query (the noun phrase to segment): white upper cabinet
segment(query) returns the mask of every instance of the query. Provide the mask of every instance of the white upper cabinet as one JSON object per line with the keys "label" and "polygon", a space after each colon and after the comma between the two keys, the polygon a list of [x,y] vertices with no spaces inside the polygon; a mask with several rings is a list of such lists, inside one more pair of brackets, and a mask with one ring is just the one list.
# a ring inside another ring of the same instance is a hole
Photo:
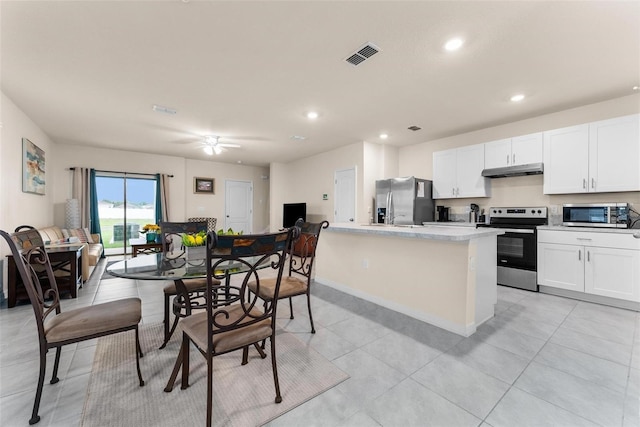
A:
{"label": "white upper cabinet", "polygon": [[543,135],[542,132],[489,142],[485,143],[485,168],[487,169],[543,162]]}
{"label": "white upper cabinet", "polygon": [[603,192],[634,191],[640,190],[640,115],[633,115],[618,118],[590,123],[589,128],[589,191]]}
{"label": "white upper cabinet", "polygon": [[640,191],[640,136],[639,129],[640,115],[632,115],[544,132],[544,179],[543,190],[544,194],[562,194],[592,192]]}
{"label": "white upper cabinet", "polygon": [[479,197],[489,197],[487,178],[482,177],[481,173],[484,168],[484,143],[470,146],[436,152],[433,155],[433,199]]}
{"label": "white upper cabinet", "polygon": [[543,194],[577,193],[587,191],[588,165],[588,124],[576,126],[544,132],[544,167]]}

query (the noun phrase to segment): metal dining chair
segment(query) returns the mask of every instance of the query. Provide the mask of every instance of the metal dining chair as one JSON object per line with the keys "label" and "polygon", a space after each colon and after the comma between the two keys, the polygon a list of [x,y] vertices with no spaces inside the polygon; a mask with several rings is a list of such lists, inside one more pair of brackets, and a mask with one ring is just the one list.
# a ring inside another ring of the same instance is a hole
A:
{"label": "metal dining chair", "polygon": [[[49,349],[55,348],[56,352],[52,376],[50,383],[55,384],[60,380],[57,376],[62,346],[117,333],[135,330],[136,367],[140,386],[145,385],[141,374],[139,358],[143,356],[140,346],[138,327],[141,317],[141,300],[137,298],[128,298],[89,306],[62,312],[56,279],[41,236],[37,230],[30,228],[10,234],[0,229],[0,235],[7,241],[20,275],[29,297],[35,315],[39,341],[40,368],[34,404],[29,424],[36,424],[40,419],[38,413],[42,392],[46,368],[46,355]],[[40,283],[46,280],[47,289]]]}
{"label": "metal dining chair", "polygon": [[[301,218],[295,222],[295,228],[298,229],[299,234],[291,246],[288,258],[288,275],[283,278],[277,298],[283,299],[288,298],[290,309],[290,319],[294,319],[292,297],[306,294],[307,304],[312,333],[315,333],[311,307],[310,292],[312,281],[312,270],[317,250],[317,246],[321,230],[329,226],[329,221],[323,221],[319,223],[304,222]],[[255,282],[251,282],[248,286],[252,293],[256,293],[264,300],[276,299],[275,290],[275,279],[265,279],[259,290]]]}
{"label": "metal dining chair", "polygon": [[[207,360],[207,406],[206,425],[211,426],[212,419],[213,371],[213,358],[219,355],[243,349],[243,360],[242,364],[246,364],[249,346],[253,345],[264,359],[265,355],[258,344],[264,340],[270,339],[272,368],[275,390],[275,403],[282,402],[277,372],[276,349],[276,317],[277,297],[284,268],[287,249],[291,239],[293,228],[277,233],[254,235],[231,235],[219,236],[212,232],[208,234],[206,269],[207,273],[206,300],[206,311],[193,314],[181,321],[183,336],[182,344],[170,378],[165,389],[166,393],[172,391],[178,373],[182,369],[181,389],[189,388],[189,368],[190,342]],[[274,291],[276,298],[265,304],[254,294],[252,299],[247,290],[248,281],[254,280],[259,291],[262,283],[257,272],[262,268],[270,268],[276,272],[275,286]],[[220,266],[230,262],[236,263],[240,270],[237,275],[239,285],[220,285],[216,272],[221,270]],[[245,378],[248,382],[255,379]]]}
{"label": "metal dining chair", "polygon": [[[191,315],[193,310],[204,309],[204,292],[206,288],[206,278],[201,278],[174,280],[163,288],[164,298],[164,341],[160,348],[165,348],[175,330],[180,319]],[[195,234],[202,231],[207,232],[209,224],[206,220],[197,222],[160,222],[160,227],[162,239],[163,257],[168,260],[180,258],[185,256],[185,248],[182,243],[182,234]],[[170,328],[170,312],[174,313],[174,319]],[[172,304],[171,297],[175,297]]]}

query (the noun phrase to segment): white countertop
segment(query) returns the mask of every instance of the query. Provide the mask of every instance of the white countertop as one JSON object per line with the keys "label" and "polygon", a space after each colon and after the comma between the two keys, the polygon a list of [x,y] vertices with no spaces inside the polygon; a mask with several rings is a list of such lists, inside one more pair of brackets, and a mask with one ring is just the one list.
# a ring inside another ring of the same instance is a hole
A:
{"label": "white countertop", "polygon": [[451,221],[447,222],[423,222],[423,225],[432,226],[437,226],[458,227],[468,227],[475,228],[477,224],[478,223],[462,222],[458,222]]}
{"label": "white countertop", "polygon": [[[361,225],[349,223],[332,223],[326,231],[333,232],[339,232],[390,236],[397,237],[452,241],[468,241],[473,239],[504,234],[503,230],[492,228],[483,228],[477,229],[469,223],[465,226],[456,225],[448,226],[437,223],[426,225],[401,226],[387,225]],[[464,223],[453,223],[456,224],[466,224]]]}
{"label": "white countertop", "polygon": [[572,232],[595,232],[599,233],[620,234],[631,234],[640,233],[640,229],[625,229],[594,227],[573,227],[557,225],[548,225],[544,226],[538,226],[537,229],[540,230],[563,231]]}

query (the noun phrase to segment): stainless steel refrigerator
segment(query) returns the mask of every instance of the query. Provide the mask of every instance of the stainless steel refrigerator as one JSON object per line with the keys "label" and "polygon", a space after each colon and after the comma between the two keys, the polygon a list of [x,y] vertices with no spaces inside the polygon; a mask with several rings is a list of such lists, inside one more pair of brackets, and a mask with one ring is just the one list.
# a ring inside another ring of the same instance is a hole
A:
{"label": "stainless steel refrigerator", "polygon": [[375,219],[377,223],[381,223],[401,225],[422,224],[422,222],[429,222],[434,221],[434,201],[432,197],[432,181],[411,177],[376,180]]}

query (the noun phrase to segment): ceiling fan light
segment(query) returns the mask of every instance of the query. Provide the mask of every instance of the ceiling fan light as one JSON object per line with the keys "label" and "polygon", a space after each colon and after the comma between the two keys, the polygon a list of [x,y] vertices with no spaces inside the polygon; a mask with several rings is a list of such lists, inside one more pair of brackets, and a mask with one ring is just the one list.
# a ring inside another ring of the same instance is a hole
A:
{"label": "ceiling fan light", "polygon": [[214,151],[216,155],[218,155],[222,153],[222,148],[220,146],[216,145],[213,146],[213,151]]}
{"label": "ceiling fan light", "polygon": [[214,150],[210,145],[206,145],[208,146],[203,147],[204,152],[208,155],[213,155]]}

